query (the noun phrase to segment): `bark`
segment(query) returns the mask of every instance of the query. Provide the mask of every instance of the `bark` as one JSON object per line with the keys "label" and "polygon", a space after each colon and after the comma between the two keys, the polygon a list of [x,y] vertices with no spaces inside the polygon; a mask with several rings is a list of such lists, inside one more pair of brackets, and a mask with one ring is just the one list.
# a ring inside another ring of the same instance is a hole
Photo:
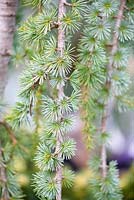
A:
{"label": "bark", "polygon": [[[7,80],[7,76],[8,66],[11,54],[13,41],[13,37],[15,29],[15,20],[17,5],[17,0],[0,0],[0,101],[3,97],[5,88]],[[1,200],[10,200],[10,197],[7,186],[7,177],[6,166],[3,162],[3,151],[1,141],[0,142],[0,180],[2,188]],[[16,143],[15,137],[14,137],[10,128],[6,122],[0,122],[0,125],[2,125],[6,128],[9,133],[10,137],[14,144]]]}
{"label": "bark", "polygon": [[[65,0],[59,0],[58,13],[58,37],[57,46],[57,50],[62,58],[64,51],[65,39],[65,35],[62,25],[62,19],[65,13]],[[62,198],[62,166],[59,166],[56,172],[56,180],[58,187],[58,192],[56,196],[56,200],[61,200]],[[62,135],[60,132],[57,136],[56,152],[60,152],[60,150],[61,144],[63,140]],[[58,99],[62,99],[64,97],[64,93],[63,84],[62,86],[61,84],[57,86],[58,92]],[[58,153],[58,157],[60,158],[61,157],[61,153]],[[59,120],[60,122],[62,118],[62,113]]]}
{"label": "bark", "polygon": [[[123,18],[124,9],[125,9],[126,0],[120,0],[120,5],[116,20],[115,24],[115,28],[113,32],[113,36],[112,47],[110,53],[110,58],[107,67],[107,76],[106,87],[109,94],[111,93],[112,79],[112,75],[114,71],[113,65],[114,63],[114,56],[116,53],[118,49],[118,45],[119,41],[118,40],[119,34],[119,30],[121,23],[121,22]],[[109,95],[105,103],[104,107],[104,111],[102,116],[101,125],[101,133],[102,133],[106,132],[106,127],[108,119],[109,113],[110,115],[109,109],[110,111],[111,99]],[[102,176],[105,178],[107,174],[107,157],[105,144],[103,144],[101,150],[102,168]]]}
{"label": "bark", "polygon": [[17,4],[17,0],[0,0],[0,100],[3,96],[5,87],[7,80],[7,76],[8,66],[11,54],[13,41],[13,37],[15,29],[15,20]]}

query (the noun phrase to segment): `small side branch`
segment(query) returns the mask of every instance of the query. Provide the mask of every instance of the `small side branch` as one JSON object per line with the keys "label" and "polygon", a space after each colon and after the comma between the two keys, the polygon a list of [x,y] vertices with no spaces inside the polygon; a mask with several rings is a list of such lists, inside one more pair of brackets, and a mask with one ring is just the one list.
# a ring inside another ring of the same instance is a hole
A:
{"label": "small side branch", "polygon": [[64,0],[64,5],[67,6],[72,7],[73,5],[72,4],[65,1]]}
{"label": "small side branch", "polygon": [[51,29],[55,29],[58,28],[60,24],[57,22],[52,22],[51,27]]}

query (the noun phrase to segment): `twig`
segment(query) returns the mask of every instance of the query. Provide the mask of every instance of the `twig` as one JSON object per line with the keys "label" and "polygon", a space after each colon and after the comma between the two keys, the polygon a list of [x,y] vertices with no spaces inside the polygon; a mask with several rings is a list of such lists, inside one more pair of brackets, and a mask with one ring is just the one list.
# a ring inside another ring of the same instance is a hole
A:
{"label": "twig", "polygon": [[67,1],[64,1],[64,5],[67,6],[72,7],[73,6],[72,3],[68,3]]}
{"label": "twig", "polygon": [[51,27],[51,29],[58,28],[59,27],[59,23],[57,22],[52,22]]}

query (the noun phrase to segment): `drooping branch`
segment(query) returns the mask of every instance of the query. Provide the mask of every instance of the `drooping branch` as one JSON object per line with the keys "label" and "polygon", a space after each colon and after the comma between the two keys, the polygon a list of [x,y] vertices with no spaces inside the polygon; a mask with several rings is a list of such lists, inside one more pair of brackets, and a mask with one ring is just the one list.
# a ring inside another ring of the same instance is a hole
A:
{"label": "drooping branch", "polygon": [[0,0],[0,98],[2,98],[7,80],[7,76],[8,66],[11,54],[12,47],[13,41],[13,37],[15,29],[15,21],[17,5],[17,0]]}
{"label": "drooping branch", "polygon": [[[110,53],[109,61],[107,67],[107,75],[106,88],[108,92],[108,97],[106,101],[104,106],[104,110],[101,121],[101,133],[105,133],[106,131],[106,127],[108,119],[110,106],[111,102],[110,93],[111,93],[112,79],[112,75],[114,71],[114,56],[116,53],[118,49],[118,45],[119,41],[118,42],[119,34],[119,30],[123,17],[124,10],[125,8],[126,0],[120,0],[120,5],[117,17],[116,19],[115,28],[113,32],[113,38],[112,45]],[[107,161],[106,163],[107,157],[105,144],[103,144],[101,150],[102,168],[102,176],[105,177],[106,177],[107,173]]]}
{"label": "drooping branch", "polygon": [[[62,19],[65,13],[65,3],[64,5],[65,1],[63,0],[59,0],[58,15],[58,25],[59,23],[58,32],[58,37],[57,46],[57,50],[60,56],[62,57],[64,52],[65,39],[65,35],[62,25]],[[62,198],[62,168],[63,167],[59,166],[56,172],[56,180],[58,187],[58,192],[56,196],[56,200],[61,200]],[[57,135],[56,152],[58,152],[58,156],[60,159],[61,155],[60,150],[62,141],[63,141],[61,134],[59,134]],[[57,84],[58,95],[58,99],[62,99],[64,96],[63,86],[60,83],[58,86]],[[62,114],[58,120],[61,121],[62,116]]]}

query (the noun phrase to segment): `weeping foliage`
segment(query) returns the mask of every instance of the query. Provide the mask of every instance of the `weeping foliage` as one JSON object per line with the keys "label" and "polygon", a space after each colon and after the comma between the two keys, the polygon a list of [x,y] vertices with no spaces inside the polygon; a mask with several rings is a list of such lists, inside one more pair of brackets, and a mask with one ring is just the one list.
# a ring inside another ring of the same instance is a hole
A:
{"label": "weeping foliage", "polygon": [[21,190],[20,186],[17,179],[16,173],[14,170],[14,155],[17,155],[18,153],[18,147],[16,139],[12,132],[11,128],[10,126],[8,130],[8,124],[7,126],[6,122],[0,122],[0,198],[3,199],[11,199],[22,200],[24,197]]}
{"label": "weeping foliage", "polygon": [[[79,80],[79,85],[81,86],[81,90],[83,94],[82,99],[84,98],[83,105],[88,114],[84,116],[84,121],[91,121],[91,125],[94,120],[94,115],[90,113],[99,113],[103,110],[103,105],[105,100],[109,94],[105,87],[107,74],[107,63],[109,62],[110,56],[109,52],[112,46],[112,36],[114,28],[116,15],[119,8],[119,2],[115,1],[104,0],[100,1],[96,1],[87,7],[84,17],[85,21],[85,28],[79,46],[79,60],[77,64],[77,69],[74,74]],[[131,3],[128,2],[127,5],[130,10],[131,20],[129,20],[129,14],[125,9],[124,13],[124,17],[119,28],[119,43],[117,52],[114,55],[114,71],[112,75],[112,88],[110,94],[116,98],[118,102],[118,109],[121,111],[123,107],[122,103],[124,102],[124,107],[127,107],[127,100],[125,105],[125,101],[123,101],[124,97],[130,101],[132,98],[131,107],[133,104],[133,98],[127,96],[129,88],[131,82],[130,77],[127,71],[128,60],[130,56],[131,52],[131,48],[128,43],[128,41],[133,42],[134,38],[134,32],[133,30],[134,26],[133,17],[131,13]],[[85,130],[91,134],[90,128],[89,127]],[[86,109],[87,106],[91,109],[87,109]],[[119,103],[120,99],[122,101]],[[89,114],[87,112],[90,110]]]}
{"label": "weeping foliage", "polygon": [[[52,200],[56,198],[61,189],[58,183],[57,176],[57,171],[62,168],[62,185],[68,188],[73,185],[74,173],[70,170],[64,167],[64,160],[70,159],[75,155],[76,147],[75,141],[69,137],[68,132],[71,130],[73,121],[73,112],[78,110],[79,97],[81,101],[80,107],[82,118],[84,122],[84,130],[87,142],[89,147],[97,145],[107,144],[109,138],[107,133],[103,133],[99,138],[96,133],[98,132],[102,114],[104,112],[105,100],[115,97],[119,111],[123,111],[133,107],[133,98],[128,97],[128,92],[131,81],[127,69],[127,65],[130,54],[130,44],[134,39],[134,18],[132,2],[128,0],[126,5],[130,11],[125,10],[123,19],[119,29],[118,45],[117,50],[113,57],[113,72],[110,80],[111,86],[109,91],[106,86],[108,77],[108,71],[107,67],[110,59],[110,51],[112,47],[112,41],[116,17],[119,7],[119,1],[113,0],[85,1],[87,0],[73,0],[65,2],[66,12],[62,18],[60,24],[65,34],[65,40],[62,57],[57,49],[58,45],[58,8],[57,1],[47,0],[24,0],[24,4],[31,6],[34,10],[34,14],[23,23],[19,29],[19,36],[23,44],[23,48],[30,48],[34,50],[31,57],[26,63],[26,67],[20,78],[20,88],[19,95],[20,101],[16,103],[16,106],[11,114],[7,119],[15,129],[24,123],[29,123],[36,118],[36,106],[39,102],[39,112],[42,132],[39,136],[39,142],[34,160],[38,170],[34,175],[32,184],[35,192],[40,199]],[[105,178],[101,176],[101,158],[99,158],[95,154],[90,166],[95,174],[94,178],[90,181],[90,185],[93,195],[96,200],[121,200],[122,196],[119,185],[119,179],[118,175],[117,164],[113,161],[108,165],[107,174]],[[83,30],[77,50],[78,54],[77,60],[75,55],[76,51],[72,46],[72,38],[74,34],[78,32],[82,27]],[[70,84],[73,91],[70,96],[65,95],[65,87]],[[62,87],[62,94],[60,99],[59,92]]]}
{"label": "weeping foliage", "polygon": [[117,163],[113,161],[109,164],[108,173],[107,171],[107,175],[103,181],[101,177],[98,173],[99,172],[94,170],[94,176],[96,176],[96,172],[98,175],[96,180],[96,178],[91,178],[90,183],[91,188],[92,186],[92,192],[95,199],[102,200],[111,200],[122,199],[122,196],[119,185],[119,176],[118,171],[116,167]]}
{"label": "weeping foliage", "polygon": [[[108,63],[110,62],[111,56],[112,41],[116,19],[120,4],[121,1],[116,1],[103,0],[99,1],[96,1],[90,4],[84,14],[85,26],[82,37],[80,41],[79,48],[79,58],[75,75],[78,79],[81,90],[81,106],[82,104],[81,112],[82,118],[84,122],[84,131],[88,147],[92,147],[94,150],[99,145],[101,149],[101,145],[107,145],[110,138],[108,133],[100,133],[100,136],[95,134],[100,131],[101,116],[105,110],[105,105],[107,101],[113,101],[112,99],[114,98],[119,111],[125,111],[128,109],[133,107],[133,97],[130,97],[128,93],[130,87],[131,81],[127,69],[128,60],[131,54],[131,48],[128,42],[133,42],[134,38],[134,32],[133,30],[134,26],[133,17],[131,13],[131,3],[126,1],[126,5],[130,12],[130,13],[126,10],[124,10],[124,14],[119,29],[119,35],[118,39],[117,50],[113,56],[113,60],[112,71],[111,77],[108,77]],[[94,173],[94,177],[90,181],[90,186],[92,190],[93,195],[96,200],[107,200],[122,199],[122,196],[119,185],[119,177],[117,167],[115,162],[111,161],[107,167],[107,174],[104,178],[101,173],[103,169],[102,168],[102,160],[103,158],[97,155],[94,155],[92,160],[90,163],[90,167]],[[110,78],[110,86],[108,90],[107,84]],[[131,16],[131,21],[130,18],[130,14]]]}
{"label": "weeping foliage", "polygon": [[[26,64],[26,68],[22,73],[20,80],[20,87],[19,96],[21,100],[17,103],[12,113],[8,118],[8,121],[16,128],[23,124],[28,123],[36,117],[35,107],[38,101],[40,101],[39,109],[43,133],[40,134],[40,140],[35,157],[35,163],[39,171],[33,176],[33,184],[34,190],[39,198],[52,200],[55,199],[61,188],[59,188],[57,177],[57,170],[62,167],[62,185],[68,188],[73,185],[74,174],[71,170],[64,168],[64,160],[70,159],[75,155],[76,147],[75,141],[69,137],[68,133],[71,129],[74,120],[73,113],[78,109],[79,93],[78,88],[74,86],[75,82],[71,75],[73,71],[75,59],[74,52],[74,48],[72,48],[71,41],[72,34],[79,30],[81,24],[82,16],[86,7],[86,2],[83,0],[75,1],[77,0],[72,0],[69,5],[63,5],[67,7],[67,11],[61,20],[63,30],[65,34],[65,42],[62,57],[57,49],[58,41],[57,42],[58,34],[57,27],[59,27],[58,20],[58,4],[54,1],[32,0],[34,1],[24,1],[24,4],[29,5],[36,9],[35,13],[24,22],[19,29],[19,33],[20,39],[23,43],[24,48],[29,48],[30,45],[34,52],[31,58]],[[66,96],[64,92],[62,98],[59,98],[58,94],[61,87],[64,89],[69,82],[72,83],[73,90],[71,96]],[[39,91],[41,91],[40,100],[37,95]],[[61,140],[61,145],[57,142]],[[43,89],[45,84],[46,90]]]}

